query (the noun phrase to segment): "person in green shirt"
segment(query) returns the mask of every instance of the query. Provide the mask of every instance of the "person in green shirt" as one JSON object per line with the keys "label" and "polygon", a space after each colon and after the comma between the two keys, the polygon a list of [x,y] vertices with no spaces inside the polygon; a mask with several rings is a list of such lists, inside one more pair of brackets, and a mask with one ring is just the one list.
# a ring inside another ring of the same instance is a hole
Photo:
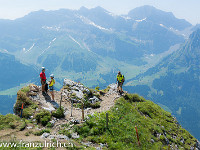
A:
{"label": "person in green shirt", "polygon": [[117,77],[117,89],[120,94],[124,93],[123,92],[122,86],[125,80],[124,75],[123,76],[119,70]]}
{"label": "person in green shirt", "polygon": [[51,80],[49,82],[49,90],[52,96],[52,100],[55,101],[54,98],[54,86],[55,82],[54,75],[52,73],[50,76]]}

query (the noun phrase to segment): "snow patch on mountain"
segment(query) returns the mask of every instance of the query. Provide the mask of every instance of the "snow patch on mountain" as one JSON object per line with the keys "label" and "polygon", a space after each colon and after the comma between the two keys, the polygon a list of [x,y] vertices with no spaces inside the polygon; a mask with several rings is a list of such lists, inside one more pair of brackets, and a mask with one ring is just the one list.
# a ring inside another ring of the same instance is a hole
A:
{"label": "snow patch on mountain", "polygon": [[115,14],[110,12],[106,12],[107,14],[113,17],[116,17],[119,16]]}
{"label": "snow patch on mountain", "polygon": [[86,49],[90,52],[92,52],[86,43],[84,42],[83,44]]}
{"label": "snow patch on mountain", "polygon": [[131,20],[133,19],[127,16],[121,16],[123,19],[127,20]]}
{"label": "snow patch on mountain", "polygon": [[112,31],[112,29],[108,29],[98,25],[93,22],[87,18],[83,16],[76,16],[79,18],[85,23],[93,26],[101,30],[110,31]]}
{"label": "snow patch on mountain", "polygon": [[147,21],[145,20],[148,18],[145,18],[141,20],[134,20],[137,22]]}
{"label": "snow patch on mountain", "polygon": [[76,43],[82,48],[81,44],[70,35],[69,36],[70,40],[71,39]]}
{"label": "snow patch on mountain", "polygon": [[56,39],[55,37],[53,40],[49,42],[49,45],[52,45],[50,44],[56,40]]}
{"label": "snow patch on mountain", "polygon": [[49,30],[59,31],[61,27],[57,26],[59,27],[56,26],[52,27],[46,26],[42,26],[42,29]]}
{"label": "snow patch on mountain", "polygon": [[53,40],[49,42],[49,46],[45,49],[44,49],[40,55],[38,56],[40,56],[50,48],[52,43],[55,42],[56,38],[53,39]]}
{"label": "snow patch on mountain", "polygon": [[9,52],[5,49],[1,50],[0,48],[0,52],[3,53],[7,53]]}
{"label": "snow patch on mountain", "polygon": [[23,52],[26,53],[32,50],[35,45],[35,43],[33,43],[33,44],[27,51],[26,48],[23,48]]}

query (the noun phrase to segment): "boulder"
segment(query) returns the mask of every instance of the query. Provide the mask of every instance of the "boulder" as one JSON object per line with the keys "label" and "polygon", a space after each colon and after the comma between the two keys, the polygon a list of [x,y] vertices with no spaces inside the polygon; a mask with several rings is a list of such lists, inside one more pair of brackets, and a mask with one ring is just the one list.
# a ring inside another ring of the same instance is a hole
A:
{"label": "boulder", "polygon": [[41,136],[41,138],[46,138],[50,136],[50,133],[43,133]]}
{"label": "boulder", "polygon": [[76,133],[72,133],[72,138],[75,139],[79,138],[80,136]]}
{"label": "boulder", "polygon": [[89,98],[89,102],[93,104],[95,104],[95,103],[100,101],[100,99],[95,96],[91,98]]}
{"label": "boulder", "polygon": [[67,79],[64,79],[64,86],[68,85],[71,86],[75,85],[75,82],[71,80]]}

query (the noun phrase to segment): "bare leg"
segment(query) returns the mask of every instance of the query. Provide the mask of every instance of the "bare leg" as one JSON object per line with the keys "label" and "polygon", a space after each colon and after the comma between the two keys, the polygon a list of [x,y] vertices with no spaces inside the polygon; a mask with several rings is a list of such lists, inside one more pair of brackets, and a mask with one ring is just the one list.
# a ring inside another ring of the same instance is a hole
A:
{"label": "bare leg", "polygon": [[54,92],[52,90],[52,98],[54,101]]}
{"label": "bare leg", "polygon": [[45,85],[42,85],[42,91],[45,91]]}
{"label": "bare leg", "polygon": [[54,99],[54,92],[52,91],[50,91],[52,98],[53,101]]}

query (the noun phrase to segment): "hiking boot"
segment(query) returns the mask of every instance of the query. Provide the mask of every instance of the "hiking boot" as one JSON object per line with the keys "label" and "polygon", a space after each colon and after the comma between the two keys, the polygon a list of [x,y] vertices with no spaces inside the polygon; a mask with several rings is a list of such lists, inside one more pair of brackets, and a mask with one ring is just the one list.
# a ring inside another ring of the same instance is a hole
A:
{"label": "hiking boot", "polygon": [[42,90],[42,95],[45,96],[47,94],[43,91]]}

